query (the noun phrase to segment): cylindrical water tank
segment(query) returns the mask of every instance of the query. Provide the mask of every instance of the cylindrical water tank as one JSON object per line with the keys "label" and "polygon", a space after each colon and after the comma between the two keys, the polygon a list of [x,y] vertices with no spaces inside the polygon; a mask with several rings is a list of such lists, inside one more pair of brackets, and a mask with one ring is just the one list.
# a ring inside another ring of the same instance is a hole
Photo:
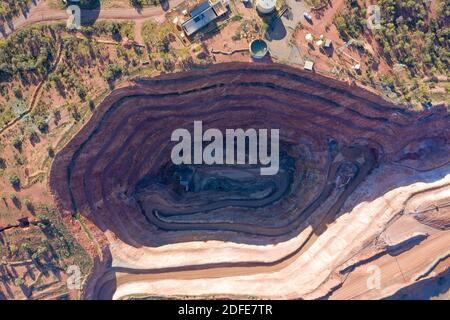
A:
{"label": "cylindrical water tank", "polygon": [[256,3],[256,7],[259,13],[260,12],[262,14],[268,14],[274,11],[276,7],[276,0],[257,0]]}
{"label": "cylindrical water tank", "polygon": [[262,59],[268,52],[268,47],[266,42],[262,39],[255,39],[250,43],[249,47],[251,55],[254,59]]}

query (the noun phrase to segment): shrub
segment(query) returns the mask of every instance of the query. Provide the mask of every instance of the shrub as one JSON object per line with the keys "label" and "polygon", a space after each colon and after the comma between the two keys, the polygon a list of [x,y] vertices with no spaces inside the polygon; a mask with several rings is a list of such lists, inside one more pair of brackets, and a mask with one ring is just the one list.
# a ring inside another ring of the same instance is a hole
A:
{"label": "shrub", "polygon": [[21,287],[24,283],[24,282],[23,278],[19,277],[14,280],[14,284],[19,287],[20,285]]}
{"label": "shrub", "polygon": [[76,91],[81,100],[84,100],[86,96],[86,90],[81,84],[77,84],[76,87]]}
{"label": "shrub", "polygon": [[28,210],[32,211],[33,209],[33,205],[31,201],[32,200],[26,199],[24,199],[24,204]]}
{"label": "shrub", "polygon": [[81,120],[81,115],[80,113],[75,105],[69,105],[68,108],[68,110],[75,121],[77,122]]}
{"label": "shrub", "polygon": [[10,174],[9,181],[13,187],[19,187],[20,185],[20,179],[16,174],[12,174],[11,176]]}
{"label": "shrub", "polygon": [[55,153],[53,148],[50,146],[49,147],[48,145],[47,150],[49,157],[54,157]]}
{"label": "shrub", "polygon": [[99,8],[100,4],[100,0],[80,0],[78,5],[83,9],[94,9]]}
{"label": "shrub", "polygon": [[[49,72],[56,50],[55,41],[52,37],[48,37],[44,30],[37,28],[21,29],[11,35],[4,41],[0,42],[0,72],[0,82],[9,81],[13,78],[20,79],[26,79],[29,75],[34,76],[40,79]],[[17,98],[21,96],[19,86],[12,89]]]}
{"label": "shrub", "polygon": [[44,120],[39,120],[37,124],[37,126],[39,130],[41,133],[45,133],[48,132],[48,125],[46,121]]}

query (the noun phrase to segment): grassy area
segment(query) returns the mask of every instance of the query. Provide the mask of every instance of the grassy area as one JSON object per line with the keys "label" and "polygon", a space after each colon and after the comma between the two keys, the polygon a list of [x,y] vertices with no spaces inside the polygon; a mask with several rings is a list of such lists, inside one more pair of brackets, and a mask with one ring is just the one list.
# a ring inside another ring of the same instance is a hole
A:
{"label": "grassy area", "polygon": [[46,211],[45,215],[48,219],[49,224],[48,225],[49,230],[54,234],[56,239],[60,242],[60,250],[58,251],[58,255],[61,259],[62,266],[65,268],[70,265],[77,265],[83,274],[87,274],[90,270],[92,266],[92,260],[86,252],[66,228],[63,223],[56,209],[52,208],[42,207]]}
{"label": "grassy area", "polygon": [[[428,5],[429,1],[425,0],[416,1],[378,0],[377,4],[381,9],[381,28],[372,30],[376,39],[382,48],[382,53],[388,61],[397,62],[407,66],[412,77],[425,74],[447,73],[450,62],[449,43],[446,39],[450,31],[448,20],[450,4],[450,0],[440,0],[436,17],[431,17]],[[344,40],[362,38],[366,25],[366,9],[355,0],[348,0],[346,9],[336,15],[334,22]]]}
{"label": "grassy area", "polygon": [[156,5],[160,3],[160,0],[129,0],[129,3],[133,6],[138,8],[147,6],[152,5]]}
{"label": "grassy area", "polygon": [[[161,2],[158,0],[82,0],[79,2],[73,2],[73,4],[78,5],[83,9],[97,9],[106,7],[107,8],[116,7],[120,8],[125,7],[131,7],[142,8],[144,7],[157,5]],[[50,0],[50,6],[53,8],[57,8],[61,9],[67,7],[63,0]]]}
{"label": "grassy area", "polygon": [[112,39],[120,41],[125,37],[129,39],[134,39],[134,22],[129,21],[127,22],[120,22],[102,21],[100,21],[91,26],[82,26],[81,32],[89,36],[108,36],[112,37]]}
{"label": "grassy area", "polygon": [[149,50],[149,54],[151,58],[166,57],[170,55],[171,50],[171,46],[170,44],[173,37],[172,29],[169,23],[159,24],[157,22],[150,20],[145,23],[142,31],[144,43],[148,46]]}

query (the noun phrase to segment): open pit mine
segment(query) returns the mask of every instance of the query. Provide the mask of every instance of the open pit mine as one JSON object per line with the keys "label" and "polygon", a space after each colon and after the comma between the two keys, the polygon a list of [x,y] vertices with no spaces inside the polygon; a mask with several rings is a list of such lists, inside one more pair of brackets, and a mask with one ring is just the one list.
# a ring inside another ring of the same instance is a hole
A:
{"label": "open pit mine", "polygon": [[[417,290],[437,295],[449,289],[450,245],[450,138],[449,133],[450,115],[443,106],[418,113],[390,103],[378,96],[359,87],[279,64],[228,63],[211,66],[204,69],[137,80],[128,86],[114,91],[98,106],[90,120],[56,156],[51,170],[50,187],[61,211],[69,215],[79,214],[93,225],[91,232],[99,252],[83,290],[85,299],[123,299],[135,297],[177,297],[281,299],[371,299],[411,297]],[[279,171],[274,175],[261,175],[259,166],[248,164],[241,165],[175,164],[171,161],[171,133],[180,127],[193,131],[194,121],[202,121],[203,129],[252,128],[279,129]]]}

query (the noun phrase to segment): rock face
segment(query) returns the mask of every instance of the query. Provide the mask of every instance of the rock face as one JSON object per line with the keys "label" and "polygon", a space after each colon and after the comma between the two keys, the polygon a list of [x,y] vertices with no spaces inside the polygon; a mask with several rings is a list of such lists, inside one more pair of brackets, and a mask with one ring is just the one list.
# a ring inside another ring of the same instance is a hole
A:
{"label": "rock face", "polygon": [[[62,211],[82,214],[97,227],[96,238],[102,240],[104,253],[86,286],[86,298],[119,298],[133,294],[178,295],[237,295],[282,298],[308,298],[331,297],[344,288],[340,271],[351,258],[353,263],[377,260],[376,251],[384,252],[377,239],[404,210],[410,200],[425,194],[423,201],[430,201],[438,208],[449,199],[449,115],[444,108],[418,113],[391,104],[360,88],[277,64],[269,65],[231,63],[212,66],[206,69],[139,80],[131,86],[115,91],[103,101],[87,124],[56,157],[51,170],[50,186]],[[175,129],[185,128],[192,132],[194,121],[202,121],[204,129],[280,129],[280,169],[275,176],[261,176],[255,165],[174,165],[170,158],[172,147],[171,134]],[[448,228],[434,228],[435,221],[448,221],[448,211],[441,210],[439,217],[431,210],[418,212],[412,223],[427,222],[428,239],[401,254],[407,254],[431,242],[438,248],[448,236]],[[410,283],[394,283],[373,298],[390,295]]]}

